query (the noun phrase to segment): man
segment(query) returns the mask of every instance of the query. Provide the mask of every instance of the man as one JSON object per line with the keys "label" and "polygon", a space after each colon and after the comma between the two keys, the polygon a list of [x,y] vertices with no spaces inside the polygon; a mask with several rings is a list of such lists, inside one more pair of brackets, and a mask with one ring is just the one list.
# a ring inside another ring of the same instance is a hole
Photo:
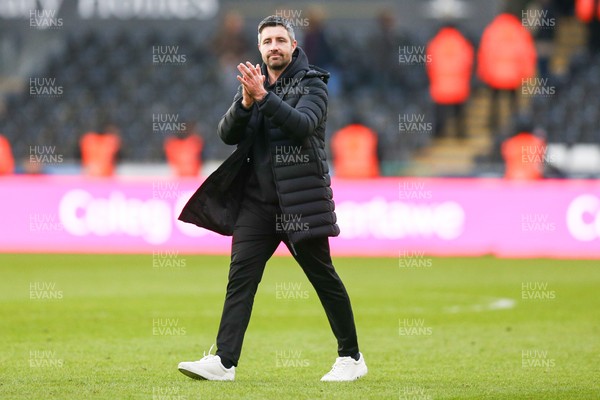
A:
{"label": "man", "polygon": [[280,243],[284,242],[316,290],[338,343],[338,357],[332,369],[321,381],[346,381],[358,379],[368,372],[364,359],[359,351],[352,309],[348,295],[332,264],[327,237],[338,235],[324,142],[327,111],[327,72],[309,64],[305,53],[297,45],[291,23],[282,17],[269,16],[258,25],[258,46],[264,65],[238,64],[240,86],[232,105],[219,123],[218,134],[226,144],[237,145],[237,149],[203,184],[189,200],[178,219],[233,237],[230,269],[225,302],[217,339],[217,351],[195,362],[181,362],[178,370],[194,379],[233,380],[240,355],[244,335],[249,322],[254,297],[266,263]]}
{"label": "man", "polygon": [[114,175],[115,165],[119,157],[119,153],[121,145],[120,132],[119,128],[111,123],[104,125],[103,131],[98,133],[90,132],[84,134],[80,140],[80,148],[83,171],[85,175],[95,177],[109,177]]}
{"label": "man", "polygon": [[486,27],[482,35],[477,56],[477,76],[492,89],[492,98],[490,104],[490,116],[489,121],[490,129],[497,129],[500,125],[500,98],[501,92],[508,92],[510,114],[518,113],[518,104],[517,91],[527,79],[534,78],[536,71],[537,55],[532,35],[522,24],[521,20],[509,13],[501,13]]}
{"label": "man", "polygon": [[164,143],[164,149],[167,161],[176,176],[181,177],[197,177],[201,171],[202,161],[203,139],[196,131],[195,126],[195,122],[187,122],[185,131],[181,132],[179,136],[175,135],[166,139]]}
{"label": "man", "polygon": [[501,146],[501,153],[505,163],[505,179],[514,180],[536,180],[543,179],[544,175],[544,158],[546,151],[546,144],[545,140],[535,135],[533,122],[526,116],[521,116],[518,121],[514,135],[503,142]]}
{"label": "man", "polygon": [[432,40],[428,42],[426,49],[429,61],[426,65],[426,69],[430,82],[430,94],[435,104],[435,116],[436,122],[434,136],[441,137],[451,113],[454,118],[456,136],[460,138],[466,137],[464,107],[470,95],[470,85],[474,55],[473,47],[458,29],[450,25],[444,25]]}
{"label": "man", "polygon": [[600,52],[600,0],[575,0],[575,15],[579,20],[587,25],[588,32],[587,37],[588,51],[590,56],[594,56]]}
{"label": "man", "polygon": [[1,134],[0,135],[0,175],[10,175],[14,173],[15,166],[14,159],[12,152],[11,145],[8,139]]}
{"label": "man", "polygon": [[333,136],[331,142],[331,146],[333,159],[334,173],[337,178],[358,179],[366,179],[380,177],[378,150],[378,138],[376,133],[370,128],[358,121],[359,118],[354,118],[353,122],[336,132]]}

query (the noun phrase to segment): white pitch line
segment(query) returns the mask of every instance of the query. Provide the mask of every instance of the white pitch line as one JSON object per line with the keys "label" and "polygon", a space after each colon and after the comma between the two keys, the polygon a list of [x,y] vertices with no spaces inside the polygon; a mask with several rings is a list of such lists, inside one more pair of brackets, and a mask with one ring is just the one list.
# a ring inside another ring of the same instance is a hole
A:
{"label": "white pitch line", "polygon": [[473,312],[491,311],[498,310],[510,309],[516,307],[516,301],[512,299],[508,298],[496,298],[488,302],[483,304],[465,305],[464,306],[458,305],[446,307],[443,310],[448,313]]}

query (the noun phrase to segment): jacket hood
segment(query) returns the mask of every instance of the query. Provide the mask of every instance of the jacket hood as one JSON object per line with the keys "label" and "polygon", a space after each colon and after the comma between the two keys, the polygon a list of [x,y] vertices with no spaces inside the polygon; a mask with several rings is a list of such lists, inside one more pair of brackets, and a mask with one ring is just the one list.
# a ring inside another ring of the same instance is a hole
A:
{"label": "jacket hood", "polygon": [[309,70],[306,75],[308,77],[318,77],[320,78],[327,84],[330,74],[329,72],[321,68],[314,65],[309,65]]}

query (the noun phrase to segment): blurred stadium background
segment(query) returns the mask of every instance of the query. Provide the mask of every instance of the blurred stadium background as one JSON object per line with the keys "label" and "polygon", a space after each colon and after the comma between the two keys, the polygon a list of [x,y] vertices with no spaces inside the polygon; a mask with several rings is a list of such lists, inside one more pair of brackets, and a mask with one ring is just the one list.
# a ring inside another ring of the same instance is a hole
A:
{"label": "blurred stadium background", "polygon": [[[163,146],[165,132],[153,130],[153,115],[174,115],[180,123],[195,124],[203,139],[204,176],[231,151],[214,135],[218,120],[231,101],[236,83],[233,65],[241,59],[260,61],[254,44],[256,25],[264,15],[278,11],[294,20],[300,46],[322,18],[324,42],[311,45],[312,62],[332,71],[328,137],[358,118],[378,136],[381,173],[385,176],[503,176],[504,164],[500,150],[501,141],[512,134],[518,115],[502,107],[499,126],[491,127],[487,124],[491,98],[489,86],[478,79],[474,66],[470,81],[472,89],[465,106],[464,141],[453,140],[452,132],[436,137],[429,132],[398,132],[399,115],[424,116],[424,122],[434,125],[435,117],[424,60],[398,55],[420,55],[439,27],[448,21],[456,25],[477,51],[485,27],[503,10],[512,11],[530,32],[538,46],[538,58],[548,63],[547,80],[530,83],[547,88],[546,92],[519,90],[520,109],[530,117],[534,126],[549,144],[549,157],[556,161],[546,171],[547,176],[597,177],[600,172],[598,97],[600,66],[598,55],[587,50],[587,25],[575,17],[573,1],[436,1],[366,2],[358,1],[328,2],[320,5],[305,1],[291,3],[214,0],[194,1],[187,10],[184,2],[149,2],[131,2],[59,1],[60,7],[46,10],[56,15],[31,17],[30,10],[41,9],[42,1],[5,1],[0,7],[1,29],[0,132],[10,141],[18,172],[31,169],[48,173],[77,174],[80,166],[76,159],[82,134],[104,130],[106,124],[115,124],[122,137],[120,174],[168,173]],[[54,146],[64,161],[33,166],[24,165],[33,146]],[[53,79],[62,94],[51,96],[31,94],[31,78]],[[158,63],[152,53],[158,48],[180,57]]]}
{"label": "blurred stadium background", "polygon": [[[327,142],[341,236],[331,240],[332,253],[353,297],[362,343],[370,352],[373,375],[361,390],[339,388],[333,394],[305,384],[313,378],[306,369],[287,369],[268,364],[270,384],[261,386],[261,353],[266,346],[282,352],[301,349],[312,365],[329,367],[331,339],[307,281],[292,267],[266,273],[247,347],[246,377],[232,393],[241,398],[399,398],[597,398],[598,300],[600,249],[600,5],[598,1],[494,0],[311,1],[175,0],[1,0],[0,5],[0,216],[0,268],[5,278],[0,295],[0,311],[10,345],[2,364],[1,398],[78,398],[83,387],[87,398],[193,398],[194,389],[163,371],[209,346],[218,323],[231,240],[176,221],[179,211],[199,184],[233,151],[216,136],[217,123],[229,106],[237,86],[235,65],[241,61],[260,62],[255,45],[257,23],[271,13],[290,18],[311,62],[331,72]],[[168,343],[148,333],[156,320],[182,322],[189,331]],[[442,26],[457,29],[462,38],[431,49]],[[288,316],[276,291],[294,297],[300,288],[311,301],[294,303]],[[437,334],[406,338],[396,332],[420,322]],[[501,14],[513,16],[499,34],[484,33]],[[446,102],[432,86],[436,67],[445,86]],[[142,377],[124,367],[140,359],[149,366]],[[95,369],[98,351],[106,354],[90,386],[85,368]],[[489,78],[493,71],[518,83],[509,86]],[[292,259],[277,257],[270,262],[286,268]],[[206,387],[205,399],[223,394]],[[297,315],[308,316],[306,326],[298,326]],[[207,304],[208,311],[195,309],[197,303]],[[532,357],[536,368],[525,368]],[[42,371],[33,364],[50,366]]]}

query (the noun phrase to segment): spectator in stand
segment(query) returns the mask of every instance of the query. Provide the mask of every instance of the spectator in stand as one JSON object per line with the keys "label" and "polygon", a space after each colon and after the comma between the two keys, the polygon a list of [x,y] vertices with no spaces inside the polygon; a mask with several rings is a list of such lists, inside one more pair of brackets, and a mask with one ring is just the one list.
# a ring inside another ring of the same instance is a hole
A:
{"label": "spectator in stand", "polygon": [[108,177],[114,175],[114,171],[120,150],[120,132],[118,127],[113,124],[107,124],[100,133],[90,132],[84,134],[80,140],[80,147],[83,171],[85,175],[97,177]]}
{"label": "spectator in stand", "polygon": [[43,167],[43,163],[36,162],[36,161],[31,159],[31,157],[26,157],[20,165],[22,169],[18,172],[28,175],[41,175],[46,174]]}
{"label": "spectator in stand", "polygon": [[515,130],[515,135],[503,142],[501,149],[502,156],[505,161],[505,179],[518,180],[535,180],[543,178],[544,166],[544,159],[546,151],[546,144],[545,140],[533,134],[533,125],[529,121],[522,118]]}
{"label": "spectator in stand", "polygon": [[228,64],[232,58],[237,60],[241,57],[247,57],[253,48],[244,31],[244,20],[240,13],[229,11],[224,16],[220,28],[212,41],[212,48],[214,53],[218,56],[220,60],[225,60]]}
{"label": "spectator in stand", "polygon": [[378,149],[378,138],[375,132],[357,120],[338,131],[333,135],[331,143],[332,148],[334,172],[336,177],[355,179],[374,178],[380,176]]}
{"label": "spectator in stand", "polygon": [[513,114],[518,111],[517,106],[517,90],[523,85],[524,80],[535,77],[536,61],[536,51],[532,37],[528,30],[522,26],[521,21],[511,14],[503,13],[495,18],[485,29],[482,36],[478,53],[478,75],[480,79],[491,87],[492,91],[490,114],[490,128],[495,129],[499,127],[500,113],[500,98],[501,92],[509,93],[509,112]]}
{"label": "spectator in stand", "polygon": [[578,19],[587,25],[588,29],[588,47],[589,53],[593,56],[600,53],[600,0],[576,0],[575,5],[575,13]]}
{"label": "spectator in stand", "polygon": [[537,63],[539,77],[545,79],[550,77],[549,65],[550,59],[554,51],[554,42],[556,30],[556,13],[551,0],[534,0],[528,6],[524,16],[522,22],[529,30],[533,36],[535,41],[538,62]]}
{"label": "spectator in stand", "polygon": [[7,138],[0,134],[0,175],[9,175],[14,173],[15,165],[11,145]]}
{"label": "spectator in stand", "polygon": [[197,132],[195,128],[195,123],[189,121],[186,125],[186,129],[179,137],[173,136],[166,139],[164,143],[164,148],[167,160],[175,175],[179,177],[196,177],[200,174],[202,163],[201,157],[203,146],[203,140]]}
{"label": "spectator in stand", "polygon": [[368,49],[370,57],[370,61],[368,64],[370,78],[371,77],[376,88],[381,91],[393,91],[402,78],[399,68],[399,52],[412,52],[416,50],[411,47],[411,42],[405,34],[400,32],[396,28],[396,21],[393,10],[385,9],[379,15],[377,21],[377,28],[368,41]]}
{"label": "spectator in stand", "polygon": [[470,83],[474,59],[474,50],[472,44],[454,27],[450,25],[443,26],[433,39],[427,44],[426,52],[429,62],[425,65],[430,82],[430,93],[435,105],[435,124],[434,137],[441,137],[449,117],[454,120],[456,135],[462,139],[466,136],[464,120],[464,106],[470,94]]}
{"label": "spectator in stand", "polygon": [[308,11],[307,17],[308,25],[308,29],[304,36],[303,42],[304,44],[303,48],[308,58],[309,63],[321,67],[330,73],[330,78],[328,82],[328,90],[330,95],[335,95],[339,94],[341,84],[339,79],[338,62],[336,55],[336,49],[331,45],[323,23],[325,16],[324,11],[319,7],[312,6]]}
{"label": "spectator in stand", "polygon": [[255,48],[252,42],[248,41],[248,36],[244,31],[244,20],[241,14],[234,11],[229,11],[223,17],[222,22],[219,27],[211,42],[212,46],[212,51],[218,59],[220,66],[219,70],[224,92],[233,91],[236,89],[239,83],[235,78],[237,71],[237,65],[241,59],[253,62],[257,62],[254,52]]}

